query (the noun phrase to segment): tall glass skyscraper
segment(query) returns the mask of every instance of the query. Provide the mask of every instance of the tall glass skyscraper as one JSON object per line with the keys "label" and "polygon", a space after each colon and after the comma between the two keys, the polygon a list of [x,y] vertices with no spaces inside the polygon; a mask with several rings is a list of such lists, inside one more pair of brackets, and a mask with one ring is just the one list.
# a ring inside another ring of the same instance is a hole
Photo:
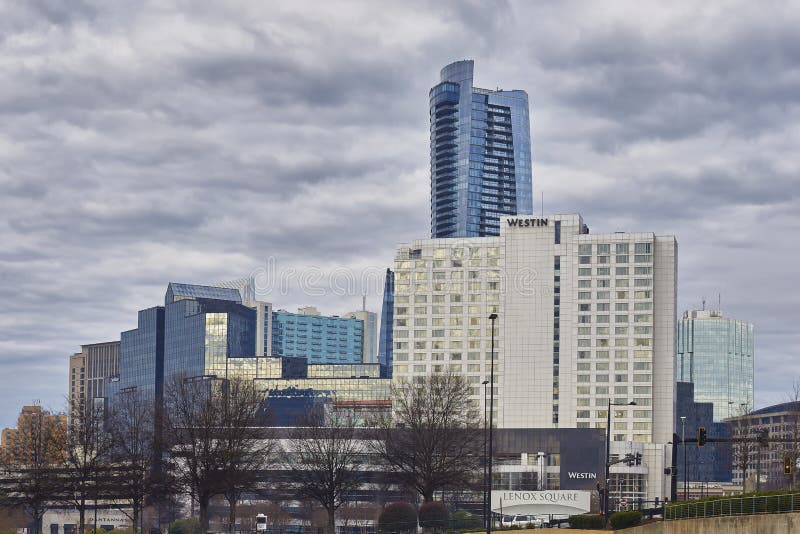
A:
{"label": "tall glass skyscraper", "polygon": [[743,407],[753,408],[754,346],[754,328],[752,323],[724,317],[720,311],[703,310],[699,311],[687,311],[678,325],[677,361],[679,382],[690,382],[694,384],[694,398],[696,402],[713,402],[713,418],[715,422],[741,414]]}
{"label": "tall glass skyscraper", "polygon": [[380,324],[379,340],[378,361],[381,366],[383,376],[392,378],[393,354],[393,326],[394,304],[394,273],[391,269],[387,269],[386,273]]}
{"label": "tall glass skyscraper", "polygon": [[499,236],[499,216],[504,215],[532,214],[532,180],[529,111],[527,92],[519,90],[508,91],[473,88],[473,60],[463,60],[448,65],[441,70],[441,82],[430,90],[431,220],[431,234],[433,238]]}

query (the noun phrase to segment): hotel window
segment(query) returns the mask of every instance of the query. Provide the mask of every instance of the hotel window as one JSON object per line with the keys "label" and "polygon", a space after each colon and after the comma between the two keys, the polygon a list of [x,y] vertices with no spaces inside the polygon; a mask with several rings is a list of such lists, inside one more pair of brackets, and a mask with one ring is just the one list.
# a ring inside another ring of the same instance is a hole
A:
{"label": "hotel window", "polygon": [[609,321],[609,315],[597,315],[596,318],[596,322],[601,323],[608,323]]}
{"label": "hotel window", "polygon": [[594,332],[598,335],[609,335],[609,327],[596,327],[596,332]]}
{"label": "hotel window", "polygon": [[648,311],[652,310],[652,302],[638,302],[634,304],[634,310],[637,311]]}
{"label": "hotel window", "polygon": [[591,335],[591,328],[589,327],[578,327],[578,335]]}
{"label": "hotel window", "polygon": [[579,268],[578,272],[578,276],[591,276],[591,268]]}
{"label": "hotel window", "polygon": [[625,315],[617,314],[619,315],[615,315],[615,322],[618,323],[627,323],[629,319],[629,315]]}
{"label": "hotel window", "polygon": [[652,252],[652,247],[651,243],[636,243],[634,252],[637,254],[651,254]]}
{"label": "hotel window", "polygon": [[589,279],[580,279],[578,282],[578,287],[581,288],[590,288],[591,286],[591,280]]}
{"label": "hotel window", "polygon": [[597,276],[609,276],[610,274],[610,268],[606,267],[602,268],[597,268],[596,273]]}
{"label": "hotel window", "polygon": [[651,299],[652,297],[652,291],[636,291],[634,297],[634,298],[639,299]]}
{"label": "hotel window", "polygon": [[580,254],[591,254],[592,252],[592,245],[590,244],[580,244],[578,248],[579,255]]}
{"label": "hotel window", "polygon": [[616,267],[615,272],[616,276],[624,276],[629,274],[628,267]]}
{"label": "hotel window", "polygon": [[597,263],[601,264],[605,264],[609,263],[609,256],[597,256]]}
{"label": "hotel window", "polygon": [[591,304],[587,303],[585,304],[579,304],[579,309],[578,311],[584,312],[591,311]]}
{"label": "hotel window", "polygon": [[578,299],[581,300],[586,300],[591,299],[591,292],[579,292],[578,295]]}
{"label": "hotel window", "polygon": [[627,299],[628,297],[628,291],[617,291],[616,294],[616,298],[619,299]]}
{"label": "hotel window", "polygon": [[619,288],[620,287],[628,287],[629,283],[628,279],[619,279],[619,278],[615,280],[615,286]]}
{"label": "hotel window", "polygon": [[640,266],[636,266],[634,269],[634,274],[637,275],[652,275],[652,267],[647,266],[647,267]]}
{"label": "hotel window", "polygon": [[579,256],[579,264],[585,265],[591,263],[591,256]]}
{"label": "hotel window", "polygon": [[617,254],[615,262],[619,264],[628,263],[629,259],[630,258],[626,255],[618,255]]}
{"label": "hotel window", "polygon": [[596,311],[609,311],[610,309],[610,303],[605,302],[607,303],[597,303],[596,306]]}
{"label": "hotel window", "polygon": [[590,363],[586,362],[579,362],[577,365],[577,370],[580,371],[590,371]]}
{"label": "hotel window", "polygon": [[610,252],[610,244],[598,244],[597,247],[597,254],[609,254]]}
{"label": "hotel window", "polygon": [[610,298],[610,291],[598,291],[595,297],[599,300],[609,300]]}

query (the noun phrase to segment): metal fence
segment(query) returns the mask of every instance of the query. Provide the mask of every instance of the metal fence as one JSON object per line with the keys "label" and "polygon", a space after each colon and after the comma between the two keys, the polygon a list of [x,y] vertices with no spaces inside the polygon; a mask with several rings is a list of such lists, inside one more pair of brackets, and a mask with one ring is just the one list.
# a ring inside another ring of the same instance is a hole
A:
{"label": "metal fence", "polygon": [[800,492],[793,493],[780,493],[764,495],[740,496],[723,497],[716,499],[704,499],[680,503],[669,504],[665,510],[665,520],[671,520],[693,518],[779,513],[800,511]]}

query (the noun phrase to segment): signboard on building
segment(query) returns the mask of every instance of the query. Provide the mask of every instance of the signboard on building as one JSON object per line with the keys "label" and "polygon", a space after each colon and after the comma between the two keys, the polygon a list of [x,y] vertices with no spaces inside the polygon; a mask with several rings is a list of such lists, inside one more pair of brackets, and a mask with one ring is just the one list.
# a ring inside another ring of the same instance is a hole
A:
{"label": "signboard on building", "polygon": [[605,443],[601,436],[594,434],[588,434],[582,439],[560,439],[560,489],[581,490],[595,490],[598,482],[602,482],[604,473],[604,451]]}
{"label": "signboard on building", "polygon": [[569,515],[586,513],[590,511],[591,491],[557,490],[548,491],[492,491],[491,498],[491,507],[494,512],[508,514],[546,515],[550,514],[559,515]]}

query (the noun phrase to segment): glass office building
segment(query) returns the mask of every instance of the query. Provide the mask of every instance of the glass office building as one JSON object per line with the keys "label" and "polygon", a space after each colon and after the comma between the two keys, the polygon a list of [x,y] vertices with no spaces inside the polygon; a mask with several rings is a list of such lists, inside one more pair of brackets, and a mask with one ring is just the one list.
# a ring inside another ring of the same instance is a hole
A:
{"label": "glass office building", "polygon": [[473,60],[466,60],[449,64],[441,70],[441,82],[430,90],[431,222],[431,234],[433,238],[499,236],[499,217],[503,215],[532,214],[532,180],[529,111],[527,92],[519,90],[490,90],[473,87]]}
{"label": "glass office building", "polygon": [[394,282],[395,278],[394,273],[391,269],[387,269],[386,274],[381,315],[381,319],[379,336],[378,361],[382,367],[383,376],[392,377],[393,355],[393,326],[394,304]]}
{"label": "glass office building", "polygon": [[712,402],[714,407],[713,420],[719,422],[726,418],[741,415],[743,407],[753,407],[754,347],[754,328],[752,323],[724,317],[720,311],[703,310],[699,311],[687,311],[678,325],[677,361],[679,382],[690,382],[694,384],[694,398],[696,402]]}
{"label": "glass office building", "polygon": [[274,311],[272,315],[272,356],[289,357],[302,357],[307,359],[309,364],[322,363],[362,363],[364,348],[364,321],[351,317],[322,316],[314,307],[302,308],[297,314],[281,310]]}
{"label": "glass office building", "polygon": [[116,393],[134,389],[141,392],[149,398],[159,398],[162,394],[164,363],[164,307],[156,306],[138,312],[138,328],[121,333],[119,373],[112,381],[108,389],[109,393],[109,398],[113,399]]}
{"label": "glass office building", "polygon": [[256,313],[253,309],[236,302],[203,298],[197,298],[193,300],[181,299],[165,307],[165,332],[164,375],[166,379],[176,374],[188,376],[216,375],[222,377],[227,375],[230,358],[251,358],[255,355]]}

